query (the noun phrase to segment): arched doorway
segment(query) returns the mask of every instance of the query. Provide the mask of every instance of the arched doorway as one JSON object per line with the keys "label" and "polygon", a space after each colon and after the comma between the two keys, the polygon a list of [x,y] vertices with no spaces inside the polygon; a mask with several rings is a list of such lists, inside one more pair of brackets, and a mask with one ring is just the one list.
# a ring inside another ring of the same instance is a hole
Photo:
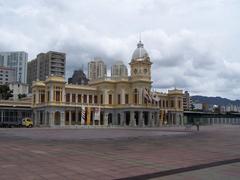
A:
{"label": "arched doorway", "polygon": [[134,113],[134,117],[136,122],[137,127],[139,124],[139,115],[137,111],[135,111]]}
{"label": "arched doorway", "polygon": [[126,125],[129,126],[130,122],[130,112],[128,110],[125,115],[126,115]]}
{"label": "arched doorway", "polygon": [[122,114],[118,113],[117,118],[117,125],[120,125],[121,123],[121,115]]}
{"label": "arched doorway", "polygon": [[108,116],[108,124],[111,125],[112,125],[112,113],[109,113]]}
{"label": "arched doorway", "polygon": [[59,111],[57,111],[56,113],[55,111],[54,118],[54,125],[60,125],[60,121],[61,115]]}
{"label": "arched doorway", "polygon": [[179,125],[183,125],[183,119],[181,114],[179,114]]}

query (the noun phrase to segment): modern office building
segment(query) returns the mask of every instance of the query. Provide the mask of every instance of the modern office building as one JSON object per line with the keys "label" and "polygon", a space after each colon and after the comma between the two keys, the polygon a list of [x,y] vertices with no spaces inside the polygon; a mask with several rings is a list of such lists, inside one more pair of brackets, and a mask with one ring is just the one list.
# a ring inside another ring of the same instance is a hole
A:
{"label": "modern office building", "polygon": [[20,51],[15,51],[11,52],[0,52],[0,66],[8,67],[10,68],[14,68],[16,72],[16,75],[14,80],[15,82],[26,83],[27,81],[27,67],[28,55],[26,52]]}
{"label": "modern office building", "polygon": [[16,79],[16,70],[15,68],[11,68],[2,66],[0,66],[0,85],[8,84],[15,81]]}
{"label": "modern office building", "polygon": [[47,77],[53,75],[65,77],[65,69],[66,57],[65,53],[50,51],[46,53],[41,53],[37,55],[37,58],[29,62],[28,63],[27,70],[28,68],[27,82],[30,86],[31,85],[33,81],[39,80],[43,81],[46,80]]}
{"label": "modern office building", "polygon": [[103,61],[99,58],[94,58],[94,60],[88,63],[88,78],[90,81],[93,80],[99,79],[103,78],[107,76],[107,68]]}
{"label": "modern office building", "polygon": [[111,70],[111,77],[117,77],[115,78],[122,77],[127,77],[128,75],[128,70],[126,66],[127,65],[124,65],[122,61],[117,62],[116,64],[112,65]]}
{"label": "modern office building", "polygon": [[[131,75],[128,77],[118,79],[110,77],[97,78],[93,80],[89,81],[88,85],[79,85],[67,84],[62,76],[50,76],[44,81],[34,81],[32,90],[33,94],[32,104],[33,110],[33,118],[35,126],[48,126],[52,127],[57,126],[82,125],[112,125],[136,127],[137,126],[142,127],[146,126],[153,127],[168,123],[169,124],[183,125],[183,91],[177,89],[169,90],[168,93],[154,92],[151,91],[152,84],[151,73],[151,69],[152,63],[149,56],[144,48],[143,43],[139,42],[137,47],[132,56],[130,63]],[[89,69],[92,69],[92,65],[92,61],[89,65]]]}

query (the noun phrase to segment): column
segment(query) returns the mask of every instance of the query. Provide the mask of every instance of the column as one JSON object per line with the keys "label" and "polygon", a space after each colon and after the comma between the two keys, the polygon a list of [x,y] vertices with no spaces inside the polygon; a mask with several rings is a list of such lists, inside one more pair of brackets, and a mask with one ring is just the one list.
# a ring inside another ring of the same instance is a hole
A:
{"label": "column", "polygon": [[131,127],[135,127],[136,125],[135,112],[134,111],[130,111],[130,125]]}
{"label": "column", "polygon": [[87,104],[89,104],[89,95],[87,94],[86,93],[87,97]]}
{"label": "column", "polygon": [[43,125],[46,126],[47,125],[46,121],[47,121],[46,113],[47,115],[46,111],[43,111]]}
{"label": "column", "polygon": [[70,103],[71,105],[72,101],[72,93],[69,93]]}
{"label": "column", "polygon": [[[177,110],[178,109],[178,100],[177,97],[174,98],[174,107]],[[177,118],[175,117],[175,118]],[[177,120],[175,119],[175,120]],[[177,122],[176,123],[177,123]]]}
{"label": "column", "polygon": [[156,113],[155,112],[151,112],[151,118],[150,125],[151,127],[155,127],[156,115]]}
{"label": "column", "polygon": [[107,126],[108,126],[108,114],[110,113],[104,112],[104,125]]}
{"label": "column", "polygon": [[121,104],[125,104],[125,91],[126,90],[122,89],[121,96]]}
{"label": "column", "polygon": [[37,119],[38,119],[37,123],[39,127],[41,125],[40,122],[41,119],[39,118],[41,118],[40,113],[42,111],[38,110],[37,113]]}
{"label": "column", "polygon": [[176,125],[178,125],[179,127],[180,123],[179,121],[180,121],[179,117],[179,113],[175,113],[175,121]]}
{"label": "column", "polygon": [[0,121],[1,123],[3,120],[3,111],[0,111],[1,112]]}
{"label": "column", "polygon": [[37,125],[37,121],[36,110],[33,110],[33,125],[36,126]]}
{"label": "column", "polygon": [[39,102],[39,90],[36,91],[36,96],[35,103],[38,104]]}
{"label": "column", "polygon": [[[76,108],[75,117],[76,122],[75,120],[77,126],[79,123],[78,124],[79,120],[79,112]],[[93,122],[94,124],[94,121]]]}
{"label": "column", "polygon": [[50,88],[50,102],[53,102],[53,85],[51,83]]}
{"label": "column", "polygon": [[139,127],[144,127],[145,125],[143,115],[143,111],[139,111],[138,113],[139,121]]}
{"label": "column", "polygon": [[151,111],[149,111],[148,114],[148,126],[151,127],[152,127],[153,123],[152,121],[153,121],[152,115],[153,117],[153,115]]}
{"label": "column", "polygon": [[54,126],[54,112],[50,111],[49,115],[50,115],[49,119],[50,127]]}
{"label": "column", "polygon": [[155,121],[155,123],[156,121],[155,126],[160,127],[160,114],[159,110],[156,112],[156,115],[155,119],[156,117]]}
{"label": "column", "polygon": [[137,104],[143,104],[143,100],[142,95],[143,97],[143,92],[142,88],[138,90],[139,92],[139,103]]}
{"label": "column", "polygon": [[72,125],[72,121],[71,123],[72,119],[72,114],[70,109],[69,111],[69,125]]}
{"label": "column", "polygon": [[126,124],[125,112],[120,112],[120,124],[121,126],[125,126]]}
{"label": "column", "polygon": [[63,112],[60,112],[60,126],[64,126],[65,124],[65,111],[61,111]]}
{"label": "column", "polygon": [[118,124],[117,120],[118,122],[118,113],[114,111],[112,113],[112,125],[117,125]]}
{"label": "column", "polygon": [[62,102],[66,102],[66,98],[65,87],[63,87],[62,92]]}

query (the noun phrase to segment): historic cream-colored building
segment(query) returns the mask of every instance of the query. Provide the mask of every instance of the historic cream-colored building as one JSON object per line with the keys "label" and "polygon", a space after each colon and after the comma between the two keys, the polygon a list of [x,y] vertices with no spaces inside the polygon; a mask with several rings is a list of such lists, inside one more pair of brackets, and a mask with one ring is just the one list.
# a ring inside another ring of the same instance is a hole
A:
{"label": "historic cream-colored building", "polygon": [[131,75],[128,77],[103,77],[105,78],[90,81],[88,85],[77,85],[67,84],[62,76],[51,76],[45,81],[38,81],[33,83],[32,91],[33,93],[33,118],[36,126],[54,126],[77,125],[108,125],[131,126],[133,127],[138,126],[142,127],[147,126],[153,127],[168,123],[169,124],[183,124],[183,94],[182,90],[169,90],[168,93],[151,92],[152,83],[151,78],[151,67],[152,63],[147,52],[144,47],[140,40],[132,56],[131,62],[129,63],[131,70]]}

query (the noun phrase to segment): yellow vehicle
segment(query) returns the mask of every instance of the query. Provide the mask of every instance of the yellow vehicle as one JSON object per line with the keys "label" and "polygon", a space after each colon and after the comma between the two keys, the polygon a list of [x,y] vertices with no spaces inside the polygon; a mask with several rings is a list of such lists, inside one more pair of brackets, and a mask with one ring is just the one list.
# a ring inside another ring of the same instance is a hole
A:
{"label": "yellow vehicle", "polygon": [[33,122],[31,118],[24,118],[22,121],[22,126],[25,127],[29,128],[33,127]]}

